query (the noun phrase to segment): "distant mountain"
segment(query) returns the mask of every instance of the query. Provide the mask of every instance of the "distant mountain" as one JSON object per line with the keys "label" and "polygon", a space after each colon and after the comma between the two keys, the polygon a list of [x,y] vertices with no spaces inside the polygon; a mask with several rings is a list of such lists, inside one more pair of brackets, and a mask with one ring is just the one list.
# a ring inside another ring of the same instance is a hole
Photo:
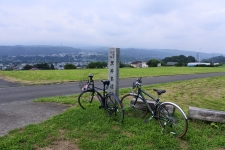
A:
{"label": "distant mountain", "polygon": [[[200,52],[188,51],[169,49],[147,49],[129,48],[120,48],[121,60],[138,60],[145,61],[149,60],[153,58],[158,59],[162,59],[166,57],[176,56],[183,55],[187,57],[188,56],[192,56],[199,60],[210,58],[214,56],[220,56],[225,54],[217,53],[206,53]],[[86,48],[80,48],[85,50],[98,52],[103,54],[107,54],[109,48],[107,47],[90,47]]]}
{"label": "distant mountain", "polygon": [[217,56],[215,57],[210,58],[206,59],[203,59],[202,62],[215,63],[225,63],[225,57],[223,56]]}
{"label": "distant mountain", "polygon": [[0,56],[6,55],[10,56],[27,55],[31,55],[48,54],[52,54],[69,53],[77,53],[83,50],[75,48],[70,47],[60,46],[43,46],[39,45],[33,46],[26,46],[18,45],[16,46],[0,46]]}
{"label": "distant mountain", "polygon": [[[77,53],[83,51],[91,52],[95,52],[101,54],[103,54],[106,58],[107,60],[108,51],[109,47],[81,47],[77,48],[62,46],[44,46],[40,45],[28,46],[18,45],[16,46],[0,46],[0,56],[8,55],[9,56],[29,55],[33,55],[46,54],[46,55],[50,54],[71,53]],[[188,56],[192,56],[200,60],[210,58],[212,57],[224,55],[225,54],[213,53],[207,53],[190,51],[186,51],[170,49],[148,49],[128,48],[121,48],[120,57],[123,62],[135,61],[139,60],[142,61],[147,61],[153,58],[158,59],[162,59],[166,57],[177,56],[181,55]]]}
{"label": "distant mountain", "polygon": [[224,54],[214,53],[213,54],[207,53],[202,53],[191,51],[174,50],[170,49],[148,49],[150,50],[144,49],[138,49],[128,48],[126,49],[121,49],[121,55],[134,56],[138,59],[148,60],[152,58],[158,59],[162,59],[166,57],[176,56],[183,55],[187,57],[188,56],[192,56],[196,58],[196,60],[198,56],[199,60],[207,58],[211,58],[213,56],[217,56],[222,55]]}

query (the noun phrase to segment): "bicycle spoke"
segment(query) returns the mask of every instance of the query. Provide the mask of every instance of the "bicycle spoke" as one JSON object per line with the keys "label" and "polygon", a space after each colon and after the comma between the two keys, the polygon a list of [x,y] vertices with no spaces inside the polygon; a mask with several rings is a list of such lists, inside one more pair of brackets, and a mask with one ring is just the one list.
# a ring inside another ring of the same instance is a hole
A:
{"label": "bicycle spoke", "polygon": [[144,103],[136,103],[134,106],[134,101],[136,98],[136,96],[131,94],[126,94],[128,95],[123,96],[121,100],[123,104],[125,115],[128,116],[138,118],[143,118],[147,115],[148,111],[147,111],[148,109],[146,104]]}
{"label": "bicycle spoke", "polygon": [[90,107],[94,104],[99,103],[99,101],[98,103],[99,99],[96,94],[95,92],[91,91],[85,91],[81,93],[78,98],[78,102],[80,106],[84,109],[86,109]]}
{"label": "bicycle spoke", "polygon": [[174,105],[169,103],[164,103],[166,104],[161,105],[158,110],[159,123],[160,125],[163,129],[163,131],[171,134],[177,137],[181,137],[185,135],[187,130],[187,125],[188,127],[187,121],[184,115],[178,107]]}
{"label": "bicycle spoke", "polygon": [[121,105],[118,99],[115,97],[111,95],[112,96],[107,97],[107,110],[108,114],[112,120],[119,121],[117,122],[122,122],[124,117],[124,111],[122,106],[121,108]]}

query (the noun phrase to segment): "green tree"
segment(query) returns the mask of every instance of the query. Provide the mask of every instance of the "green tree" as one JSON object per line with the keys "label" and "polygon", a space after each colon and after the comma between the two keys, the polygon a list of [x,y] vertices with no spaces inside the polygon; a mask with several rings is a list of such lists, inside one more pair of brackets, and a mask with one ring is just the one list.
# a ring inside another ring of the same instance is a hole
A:
{"label": "green tree", "polygon": [[192,56],[188,56],[187,59],[188,63],[192,62],[196,62],[196,59]]}
{"label": "green tree", "polygon": [[71,64],[66,64],[64,67],[64,69],[77,69],[77,67],[75,65]]}
{"label": "green tree", "polygon": [[157,67],[158,63],[160,63],[160,61],[156,59],[153,59],[149,60],[146,64],[150,67]]}
{"label": "green tree", "polygon": [[87,68],[96,68],[96,64],[94,62],[90,62],[87,66]]}
{"label": "green tree", "polygon": [[27,65],[23,67],[23,70],[29,70],[33,68],[33,66],[29,65]]}
{"label": "green tree", "polygon": [[87,66],[87,68],[106,68],[107,67],[107,63],[105,62],[90,62]]}
{"label": "green tree", "polygon": [[50,69],[54,70],[55,69],[53,64],[51,64]]}
{"label": "green tree", "polygon": [[125,64],[121,62],[120,63],[120,68],[128,67],[126,68],[130,67],[129,68],[133,67],[129,64]]}
{"label": "green tree", "polygon": [[193,56],[189,56],[187,57],[183,55],[179,55],[179,56],[166,57],[162,60],[163,64],[166,64],[168,62],[175,62],[179,63],[175,66],[186,66],[187,64],[187,63],[191,62],[195,62],[195,58]]}
{"label": "green tree", "polygon": [[42,63],[40,64],[35,64],[34,67],[40,69],[45,70],[49,70],[50,68],[50,66],[46,63]]}

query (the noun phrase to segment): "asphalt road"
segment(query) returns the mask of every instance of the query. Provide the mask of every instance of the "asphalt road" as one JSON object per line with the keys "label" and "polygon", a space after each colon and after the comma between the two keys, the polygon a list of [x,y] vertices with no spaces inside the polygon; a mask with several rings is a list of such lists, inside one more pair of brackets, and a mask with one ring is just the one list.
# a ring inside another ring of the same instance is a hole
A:
{"label": "asphalt road", "polygon": [[[36,98],[43,97],[47,97],[61,95],[69,95],[77,93],[80,93],[80,89],[77,82],[64,84],[41,85],[31,86],[23,86],[18,84],[12,83],[7,82],[0,79],[0,105],[7,103],[26,101],[31,101]],[[208,77],[225,75],[225,71],[224,73],[219,73],[199,74],[184,75],[170,76],[161,76],[145,78],[142,79],[142,84],[145,85],[162,83],[169,82],[184,80],[194,79]],[[120,80],[119,85],[120,88],[131,87],[133,82],[137,79],[135,78],[131,79],[124,79]],[[102,87],[102,83],[99,81],[95,81],[95,85],[98,87]]]}
{"label": "asphalt road", "polygon": [[[8,131],[18,127],[22,127],[29,124],[43,121],[52,116],[62,112],[70,106],[60,104],[50,103],[33,103],[32,100],[36,98],[43,97],[48,97],[60,95],[69,95],[77,93],[81,93],[77,83],[58,84],[46,85],[27,86],[23,86],[19,84],[7,82],[0,79],[0,136],[6,135]],[[177,81],[194,79],[207,77],[218,76],[224,76],[225,72],[223,73],[196,74],[188,75],[167,76],[151,77],[142,79],[144,85],[154,84]],[[131,87],[133,82],[137,79],[122,79],[119,83],[119,88]],[[102,83],[99,81],[95,81],[96,86],[101,87]]]}

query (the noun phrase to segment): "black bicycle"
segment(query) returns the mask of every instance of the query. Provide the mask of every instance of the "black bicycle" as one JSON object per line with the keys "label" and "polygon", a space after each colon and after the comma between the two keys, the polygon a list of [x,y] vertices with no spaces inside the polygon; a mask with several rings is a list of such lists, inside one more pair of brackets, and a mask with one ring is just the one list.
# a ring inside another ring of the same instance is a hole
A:
{"label": "black bicycle", "polygon": [[[153,118],[157,119],[159,123],[162,128],[162,131],[165,131],[177,137],[182,137],[186,134],[188,127],[188,123],[187,118],[183,110],[177,105],[171,102],[160,102],[160,97],[162,94],[166,92],[166,90],[152,89],[156,92],[158,96],[159,97],[155,98],[141,89],[142,78],[138,78],[133,84],[133,89],[137,89],[134,92],[127,94],[121,98],[123,105],[125,113],[125,115],[135,117],[145,118],[146,114],[150,114],[150,118],[148,120],[144,120],[147,122]],[[150,100],[146,100],[145,96],[149,98],[150,98]]]}
{"label": "black bicycle", "polygon": [[[79,85],[82,91],[78,98],[78,102],[80,106],[84,109],[87,109],[93,105],[93,103],[100,102],[99,110],[103,108],[108,114],[110,118],[114,120],[119,122],[123,122],[124,116],[124,111],[122,103],[119,99],[114,93],[108,92],[107,91],[110,81],[108,80],[101,80],[101,81],[103,84],[103,89],[97,87],[96,88],[94,84],[93,75],[91,74],[88,75],[89,79],[90,80],[83,82],[83,81],[79,83]],[[101,90],[102,91],[101,93],[97,90]]]}

